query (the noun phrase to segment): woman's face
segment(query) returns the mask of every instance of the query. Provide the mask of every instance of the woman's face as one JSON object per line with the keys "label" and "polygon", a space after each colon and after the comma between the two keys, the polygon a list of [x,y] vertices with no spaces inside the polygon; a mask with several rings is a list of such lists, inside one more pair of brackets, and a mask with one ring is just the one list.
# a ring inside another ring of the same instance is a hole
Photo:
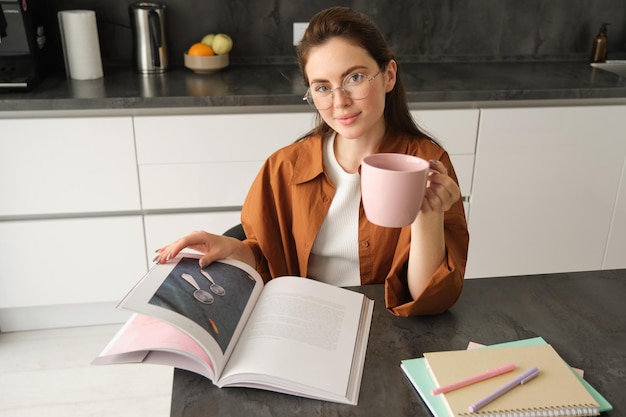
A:
{"label": "woman's face", "polygon": [[[385,132],[384,110],[386,93],[392,90],[395,84],[395,76],[397,67],[395,61],[391,61],[381,73],[377,74],[381,70],[375,60],[370,56],[366,50],[349,42],[342,38],[334,37],[325,43],[310,50],[305,69],[312,90],[320,86],[326,89],[332,88],[332,104],[329,108],[318,110],[325,122],[343,138],[350,139],[369,138],[374,141],[378,141]],[[357,99],[349,96],[341,87],[346,77],[360,72],[367,78],[364,82],[370,84],[369,94],[365,98]],[[371,81],[366,80],[376,75]]]}

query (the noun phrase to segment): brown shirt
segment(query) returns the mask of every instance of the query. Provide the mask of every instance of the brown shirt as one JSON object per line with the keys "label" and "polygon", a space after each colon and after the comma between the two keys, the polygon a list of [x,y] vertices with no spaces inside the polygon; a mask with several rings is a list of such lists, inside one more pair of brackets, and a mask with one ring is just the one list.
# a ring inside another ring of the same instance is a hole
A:
{"label": "brown shirt", "polygon": [[[245,242],[254,252],[258,269],[265,280],[284,275],[307,276],[308,260],[316,237],[333,199],[335,188],[324,171],[322,159],[324,141],[318,136],[313,136],[278,150],[266,161],[251,187],[242,210],[242,222],[247,238]],[[413,300],[408,290],[406,272],[411,236],[410,226],[402,228],[385,228],[370,223],[365,216],[361,205],[359,217],[359,252],[361,284],[385,284],[385,296],[387,309],[395,315],[406,316],[441,313],[453,305],[459,297],[463,283],[469,239],[462,200],[460,198],[450,210],[445,213],[444,222],[447,257],[434,273],[428,286],[418,298]],[[445,165],[450,176],[457,179],[448,154],[439,146],[430,140],[387,135],[376,152],[391,152],[415,155],[427,160],[439,160]]]}

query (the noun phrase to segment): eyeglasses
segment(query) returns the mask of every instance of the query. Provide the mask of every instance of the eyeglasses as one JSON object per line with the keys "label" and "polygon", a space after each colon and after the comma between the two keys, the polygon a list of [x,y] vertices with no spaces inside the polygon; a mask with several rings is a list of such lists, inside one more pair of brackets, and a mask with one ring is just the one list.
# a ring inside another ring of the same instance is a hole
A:
{"label": "eyeglasses", "polygon": [[357,100],[365,99],[369,94],[371,86],[370,82],[378,76],[381,72],[380,70],[370,78],[361,73],[353,73],[346,76],[343,81],[340,87],[332,88],[330,84],[324,83],[312,83],[303,98],[303,101],[307,101],[312,106],[319,110],[326,110],[333,106],[333,102],[334,92],[339,89],[352,99]]}

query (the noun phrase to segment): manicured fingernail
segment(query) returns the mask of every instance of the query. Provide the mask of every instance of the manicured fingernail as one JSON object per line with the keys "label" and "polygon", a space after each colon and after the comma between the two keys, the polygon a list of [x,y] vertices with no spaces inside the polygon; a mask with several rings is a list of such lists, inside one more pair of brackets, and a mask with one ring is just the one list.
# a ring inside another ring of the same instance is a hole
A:
{"label": "manicured fingernail", "polygon": [[200,260],[199,262],[200,268],[205,268],[207,265],[206,261],[205,261],[201,259]]}
{"label": "manicured fingernail", "polygon": [[152,262],[159,263],[160,263],[161,255],[159,254],[156,256],[155,256],[153,260],[152,261]]}

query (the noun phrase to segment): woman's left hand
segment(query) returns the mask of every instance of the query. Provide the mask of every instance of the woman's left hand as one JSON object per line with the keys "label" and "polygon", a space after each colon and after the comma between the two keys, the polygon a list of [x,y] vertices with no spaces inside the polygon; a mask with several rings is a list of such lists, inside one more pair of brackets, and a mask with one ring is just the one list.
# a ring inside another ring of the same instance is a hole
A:
{"label": "woman's left hand", "polygon": [[424,213],[437,212],[444,212],[450,209],[455,202],[462,196],[458,185],[448,174],[446,167],[439,161],[430,160],[430,171],[427,186],[420,211]]}

